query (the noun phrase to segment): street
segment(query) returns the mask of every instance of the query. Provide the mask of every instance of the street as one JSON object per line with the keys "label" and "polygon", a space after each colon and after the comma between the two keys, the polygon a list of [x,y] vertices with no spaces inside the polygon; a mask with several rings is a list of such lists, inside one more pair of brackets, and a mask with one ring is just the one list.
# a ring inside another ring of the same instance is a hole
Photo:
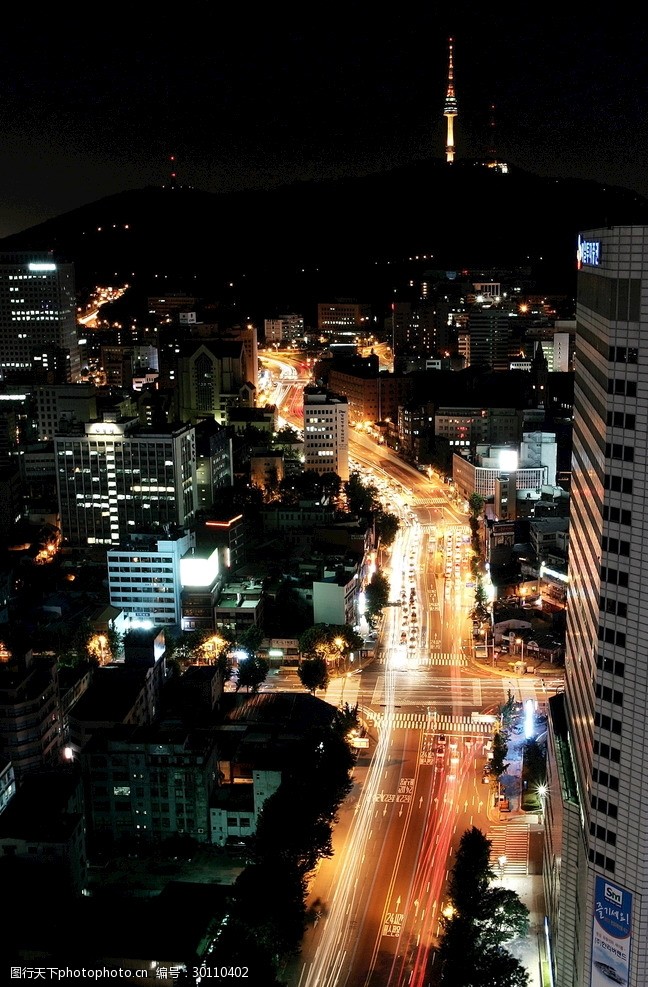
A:
{"label": "street", "polygon": [[[390,605],[384,609],[373,663],[331,681],[323,698],[334,705],[356,703],[371,740],[371,749],[356,762],[353,791],[342,806],[334,833],[334,857],[321,861],[309,887],[309,904],[317,916],[305,935],[301,954],[288,964],[283,974],[291,987],[425,987],[435,981],[427,969],[439,936],[446,886],[455,850],[464,831],[474,825],[508,849],[510,874],[528,847],[528,824],[510,825],[494,802],[492,787],[482,781],[495,718],[511,693],[516,701],[547,699],[547,688],[539,676],[511,675],[510,671],[475,662],[470,611],[474,603],[474,587],[470,573],[470,530],[463,509],[439,478],[422,474],[364,434],[351,430],[350,453],[355,469],[377,488],[388,510],[398,514],[402,524],[390,549],[382,553],[379,566],[390,582]],[[297,393],[302,387],[285,372],[281,387],[287,421],[299,428]],[[267,687],[280,688],[287,675],[281,674]]]}

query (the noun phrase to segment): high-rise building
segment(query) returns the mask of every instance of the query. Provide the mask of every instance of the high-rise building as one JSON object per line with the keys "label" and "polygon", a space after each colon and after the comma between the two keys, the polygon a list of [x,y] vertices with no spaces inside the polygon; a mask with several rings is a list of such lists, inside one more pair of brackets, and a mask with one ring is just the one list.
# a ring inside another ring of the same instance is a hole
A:
{"label": "high-rise building", "polygon": [[646,754],[646,709],[648,705],[648,652],[646,648],[646,608],[642,588],[648,541],[648,521],[645,508],[648,392],[644,384],[648,355],[648,227],[621,226],[588,231],[579,237],[577,311],[565,695],[552,700],[549,742],[545,884],[550,922],[554,983],[569,987],[614,983],[638,985],[648,984],[648,852],[648,758]]}
{"label": "high-rise building", "polygon": [[518,321],[516,316],[505,310],[497,308],[484,308],[475,305],[471,310],[468,319],[469,341],[469,362],[470,366],[481,365],[496,371],[508,371],[512,360],[519,356],[520,346],[514,335]]}
{"label": "high-rise building", "polygon": [[94,383],[80,382],[75,384],[37,384],[30,388],[37,435],[40,441],[51,440],[55,431],[59,429],[67,422],[86,422],[97,417],[96,389]]}
{"label": "high-rise building", "polygon": [[49,252],[25,252],[0,252],[0,378],[5,379],[14,372],[29,371],[56,382],[77,381],[80,374],[80,359],[76,321],[76,298],[73,263],[58,263]]}
{"label": "high-rise building", "polygon": [[349,478],[348,445],[349,441],[348,403],[346,398],[316,387],[305,387],[303,395],[304,441],[304,468],[321,473],[335,472],[345,483]]}
{"label": "high-rise building", "polygon": [[182,344],[177,359],[178,410],[180,419],[194,422],[201,418],[212,416],[219,424],[226,424],[228,407],[238,405],[254,405],[254,395],[250,398],[247,382],[247,360],[244,340],[221,341],[208,339],[203,340],[195,339]]}
{"label": "high-rise building", "polygon": [[142,427],[137,419],[122,419],[105,412],[103,420],[86,423],[80,435],[57,434],[54,439],[59,506],[63,536],[73,546],[99,544],[116,546],[139,528],[162,531],[169,526],[185,527],[193,518],[197,505],[195,429],[185,422],[158,428]]}

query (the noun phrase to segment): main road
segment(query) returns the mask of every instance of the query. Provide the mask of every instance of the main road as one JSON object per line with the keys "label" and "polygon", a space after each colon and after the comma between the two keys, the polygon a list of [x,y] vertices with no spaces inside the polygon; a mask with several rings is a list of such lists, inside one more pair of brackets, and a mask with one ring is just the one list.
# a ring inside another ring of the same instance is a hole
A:
{"label": "main road", "polygon": [[[424,476],[384,447],[352,429],[349,449],[354,466],[378,486],[382,499],[403,521],[382,569],[389,574],[391,605],[385,609],[373,665],[332,682],[325,697],[330,703],[357,702],[371,738],[371,749],[355,766],[353,791],[342,807],[334,835],[334,856],[322,861],[308,888],[316,919],[304,937],[301,952],[283,973],[291,987],[425,987],[437,980],[433,960],[453,857],[463,831],[474,825],[486,832],[500,817],[483,778],[492,726],[487,717],[496,713],[512,691],[517,699],[535,698],[538,679],[504,677],[472,663],[472,626],[468,614],[475,597],[470,575],[469,531],[464,510],[437,476]],[[299,428],[300,388],[292,367],[279,381],[284,420]]]}

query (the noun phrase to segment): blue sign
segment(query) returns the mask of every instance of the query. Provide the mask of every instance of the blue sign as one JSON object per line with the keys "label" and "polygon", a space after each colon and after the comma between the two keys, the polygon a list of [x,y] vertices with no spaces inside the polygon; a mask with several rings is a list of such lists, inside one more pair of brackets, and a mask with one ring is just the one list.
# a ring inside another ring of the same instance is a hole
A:
{"label": "blue sign", "polygon": [[596,876],[593,923],[591,987],[609,987],[613,984],[627,985],[630,971],[630,953],[632,922],[632,894],[601,876]]}
{"label": "blue sign", "polygon": [[583,240],[579,234],[578,238],[577,255],[577,268],[580,269],[584,266],[600,266],[601,260],[601,245],[600,241]]}

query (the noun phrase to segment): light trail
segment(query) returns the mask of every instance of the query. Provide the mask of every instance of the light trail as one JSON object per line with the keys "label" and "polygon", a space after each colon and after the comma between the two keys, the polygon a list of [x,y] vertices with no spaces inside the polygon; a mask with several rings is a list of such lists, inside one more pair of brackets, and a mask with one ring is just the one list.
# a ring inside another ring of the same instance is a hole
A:
{"label": "light trail", "polygon": [[385,692],[387,701],[384,726],[380,733],[367,776],[344,850],[340,868],[340,874],[327,915],[322,920],[324,924],[319,945],[303,983],[303,987],[334,987],[346,981],[341,979],[343,962],[356,937],[348,919],[356,901],[358,881],[367,844],[371,833],[378,792],[382,789],[384,771],[388,760],[395,693],[395,679],[393,671],[387,670],[385,674]]}

